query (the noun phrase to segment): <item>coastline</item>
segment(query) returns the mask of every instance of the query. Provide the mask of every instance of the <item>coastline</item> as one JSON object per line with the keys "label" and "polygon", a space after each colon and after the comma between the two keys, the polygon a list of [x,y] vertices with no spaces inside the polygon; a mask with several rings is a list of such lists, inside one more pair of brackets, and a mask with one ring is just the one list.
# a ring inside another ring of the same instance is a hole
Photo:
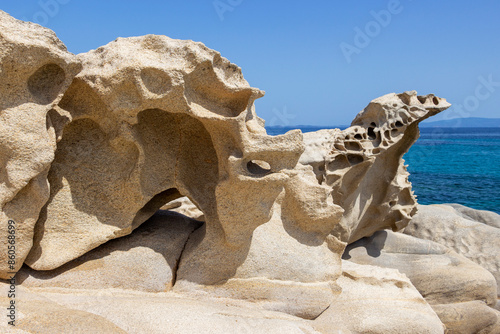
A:
{"label": "coastline", "polygon": [[[409,179],[417,196],[418,203],[426,205],[435,204],[458,203],[479,210],[486,210],[500,214],[500,195],[496,188],[500,181],[500,167],[495,165],[495,161],[500,161],[500,127],[436,127],[422,126],[420,130],[420,137],[417,141],[404,156],[410,175]],[[294,129],[300,129],[304,132],[308,132],[337,128],[343,129],[348,126],[329,126],[325,127],[301,125],[297,126],[277,127],[265,127],[269,135],[279,135]]]}

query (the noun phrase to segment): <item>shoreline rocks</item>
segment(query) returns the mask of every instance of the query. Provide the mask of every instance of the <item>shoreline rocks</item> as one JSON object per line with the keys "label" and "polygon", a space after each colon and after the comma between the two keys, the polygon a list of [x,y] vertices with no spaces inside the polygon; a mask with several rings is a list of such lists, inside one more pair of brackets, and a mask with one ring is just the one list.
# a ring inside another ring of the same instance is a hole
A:
{"label": "shoreline rocks", "polygon": [[[500,242],[500,228],[495,227],[495,224],[488,225],[481,221],[474,221],[472,217],[479,217],[485,213],[471,209],[461,210],[469,213],[469,215],[464,215],[454,207],[447,205],[436,204],[434,205],[419,205],[418,212],[409,225],[405,228],[404,233],[419,238],[433,241],[448,247],[486,269],[493,274],[497,282],[498,288],[500,292]],[[487,213],[489,216],[494,217],[494,213]],[[497,225],[499,220],[494,220]]]}
{"label": "shoreline rocks", "polygon": [[[494,332],[498,326],[495,307],[498,247],[494,241],[498,228],[497,216],[457,206],[418,209],[402,156],[419,136],[418,123],[450,107],[449,102],[432,94],[420,96],[414,91],[388,94],[372,101],[355,118],[350,128],[303,134],[297,129],[278,136],[269,136],[253,104],[264,92],[247,84],[239,67],[201,43],[153,35],[123,38],[78,56],[69,53],[52,31],[34,24],[19,21],[0,11],[0,165],[0,237],[0,279],[16,275],[17,328],[0,323],[3,332],[71,332],[70,324],[86,332],[182,333],[194,331],[272,333],[443,333],[444,325],[451,330]],[[14,298],[5,293],[12,285],[0,280],[0,307],[11,305]],[[457,320],[456,313],[475,322],[464,327]],[[406,228],[404,232],[421,238],[380,230]],[[430,241],[426,237],[456,248],[456,253]],[[480,238],[493,238],[488,246],[480,244]],[[485,266],[491,274],[457,253]]]}

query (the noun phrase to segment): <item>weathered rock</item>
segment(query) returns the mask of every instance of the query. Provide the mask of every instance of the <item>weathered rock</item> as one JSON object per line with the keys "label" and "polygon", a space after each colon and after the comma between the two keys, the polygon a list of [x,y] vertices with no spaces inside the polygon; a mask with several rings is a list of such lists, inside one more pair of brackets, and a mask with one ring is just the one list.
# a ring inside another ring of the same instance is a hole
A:
{"label": "weathered rock", "polygon": [[487,303],[491,306],[495,305],[497,298],[497,287],[495,279],[490,272],[448,248],[432,241],[419,239],[411,236],[386,230],[377,232],[373,236],[361,239],[347,246],[343,258],[359,264],[365,264],[396,269],[407,276],[415,287],[430,304],[443,304],[479,300]]}
{"label": "weathered rock", "polygon": [[487,306],[484,302],[478,301],[469,301],[470,302],[440,305],[434,305],[433,307],[440,319],[445,325],[448,333],[467,334],[493,334],[498,333],[498,325],[500,324],[498,316],[499,312]]}
{"label": "weathered rock", "polygon": [[[11,118],[19,123],[29,106],[43,110],[29,121],[29,143],[2,139],[1,161],[6,161],[5,187],[0,190],[5,216],[19,225],[19,236],[23,238],[21,262],[34,241],[25,262],[31,267],[20,273],[24,285],[42,289],[85,289],[84,295],[99,287],[155,291],[172,290],[196,298],[214,297],[235,299],[247,306],[228,321],[214,316],[213,307],[193,306],[193,312],[206,315],[188,323],[200,329],[212,322],[212,332],[233,332],[241,313],[270,310],[288,313],[264,313],[270,320],[255,330],[313,331],[310,324],[291,315],[307,319],[325,319],[316,323],[329,331],[340,329],[380,332],[438,332],[442,328],[434,313],[405,277],[392,271],[349,265],[340,280],[344,293],[336,282],[342,272],[340,258],[346,244],[387,226],[396,229],[404,227],[416,209],[401,157],[418,136],[418,122],[450,106],[434,95],[418,96],[413,92],[386,95],[371,102],[347,130],[323,132],[320,155],[305,150],[300,130],[273,137],[266,134],[263,121],[256,116],[253,102],[265,93],[248,85],[238,67],[202,44],[152,35],[120,39],[77,57],[67,53],[51,32],[41,31],[26,35],[40,27],[26,24],[18,30],[29,42],[2,42],[2,73],[15,73],[20,51],[9,51],[27,43],[49,45],[45,64],[22,66],[23,79],[14,88],[2,83],[0,93],[7,95],[1,116],[7,120],[1,131],[9,130]],[[186,322],[165,314],[164,294],[138,299],[129,294],[102,299],[44,292],[47,297],[70,309],[67,314],[77,323],[86,319],[91,327],[93,317],[73,309],[93,313],[108,331],[129,331],[165,332],[167,322],[176,324],[175,332],[186,328]],[[195,222],[160,228],[160,222],[137,228],[166,204],[185,195],[203,213],[205,224],[187,237],[195,227]],[[360,324],[346,319],[346,327],[335,321],[354,311],[358,319],[369,319]],[[33,308],[34,319],[25,326],[30,331],[44,323]],[[185,317],[192,306],[173,301],[181,307],[176,316]],[[373,315],[397,317],[398,323],[375,319]],[[20,24],[7,16],[0,16],[9,28]],[[19,149],[20,160],[10,159],[11,148]],[[137,230],[133,237],[109,242]],[[8,101],[17,101],[14,117]],[[361,292],[369,293],[369,299],[360,300]],[[379,306],[374,301],[387,296]],[[350,306],[333,312],[344,304]],[[19,168],[19,160],[27,165]]]}
{"label": "weathered rock", "polygon": [[[113,289],[97,291],[90,290],[74,291],[66,289],[55,291],[48,289],[38,289],[34,292],[18,286],[18,318],[15,329],[6,325],[5,321],[0,322],[0,332],[5,333],[142,333],[154,334],[211,333],[274,333],[321,334],[313,329],[311,322],[285,314],[259,309],[250,303],[236,303],[230,300],[218,299],[192,299],[170,293],[136,293]],[[0,305],[3,309],[7,302],[4,285],[0,284]]]}
{"label": "weathered rock", "polygon": [[334,227],[332,234],[342,241],[351,243],[363,237],[372,235],[375,231],[390,228],[396,231],[406,226],[416,211],[416,202],[402,157],[419,136],[418,123],[450,106],[446,101],[433,95],[417,96],[416,91],[399,94],[389,94],[374,100],[354,119],[350,127],[342,131],[338,129],[320,131],[316,133],[304,133],[306,149],[301,158],[300,163],[312,165],[320,183],[328,185],[332,190],[333,202],[339,205],[345,210],[341,222]]}
{"label": "weathered rock", "polygon": [[205,219],[203,212],[196,207],[197,206],[186,197],[181,197],[166,204],[159,209],[166,210],[176,212],[188,217],[194,219],[198,221],[204,221]]}
{"label": "weathered rock", "polygon": [[[35,244],[27,262],[34,269],[53,269],[83,254],[110,239],[128,234],[167,202],[180,196],[177,176],[184,173],[189,180],[203,177],[203,184],[217,184],[217,157],[209,134],[200,122],[184,113],[189,109],[184,97],[184,68],[191,73],[197,65],[214,57],[215,53],[194,42],[184,43],[156,36],[131,39],[120,39],[108,45],[78,57],[85,67],[72,84],[59,105],[71,115],[71,123],[65,127],[63,138],[59,144],[49,177],[52,187],[50,199],[39,220],[40,232],[35,235]],[[239,92],[249,98],[253,91],[247,87]],[[199,187],[198,193],[210,192],[207,188]],[[181,168],[188,164],[192,165],[189,169]],[[121,66],[111,66],[115,61]]]}
{"label": "weathered rock", "polygon": [[[52,31],[35,24],[17,20],[0,10],[0,192],[0,234],[1,238],[0,265],[0,278],[9,278],[8,272],[14,272],[19,269],[32,246],[33,230],[41,209],[49,198],[49,185],[47,181],[47,173],[54,156],[56,141],[62,128],[61,123],[65,116],[56,106],[62,96],[81,66]],[[10,234],[15,240],[15,263],[9,263],[8,244],[8,233],[14,231],[8,227],[15,227],[15,234]]]}
{"label": "weathered rock", "polygon": [[[331,238],[326,238],[329,248],[320,246],[326,241],[315,233],[305,233],[291,222],[284,220],[278,207],[270,221],[256,228],[253,234],[251,243],[242,250],[235,251],[228,247],[205,248],[194,256],[189,253],[191,247],[195,250],[200,248],[195,239],[203,237],[204,230],[198,229],[190,239],[180,265],[174,290],[185,295],[199,296],[207,295],[248,300],[270,310],[285,312],[305,318],[312,319],[328,308],[335,294],[339,292],[335,282],[341,271],[340,256],[335,255],[341,252],[344,246]],[[201,283],[213,279],[213,272],[195,269],[209,264],[216,266],[216,261],[223,264],[220,272],[231,278],[208,285]],[[222,248],[226,254],[223,258],[219,253]]]}
{"label": "weathered rock", "polygon": [[[340,251],[333,255],[330,250],[332,242],[327,240],[330,231],[339,220],[343,210],[330,199],[330,188],[318,184],[311,167],[296,166],[304,145],[299,130],[273,137],[267,135],[262,122],[255,114],[253,101],[264,93],[247,85],[239,68],[199,42],[173,40],[164,36],[150,35],[117,40],[105,46],[78,56],[83,68],[60,101],[59,107],[66,112],[69,123],[65,126],[48,177],[51,186],[50,197],[38,219],[33,248],[25,262],[34,270],[51,270],[79,257],[109,240],[129,234],[165,204],[181,196],[187,196],[204,213],[206,224],[183,255],[177,279],[191,287],[218,284],[233,278],[245,280],[258,279],[263,268],[273,263],[283,269],[273,268],[277,274],[271,280],[279,287],[282,282],[315,283],[299,289],[306,300],[308,292],[317,297],[316,283],[328,288],[323,297],[327,300],[336,293],[330,288],[340,273]],[[297,275],[288,268],[289,261],[276,261],[274,253],[266,252],[247,258],[248,251],[264,244],[253,231],[270,220],[274,213],[276,218],[270,225],[285,224],[291,234],[281,231],[276,240],[291,238],[302,252],[291,260],[298,265],[305,259],[315,259],[317,265],[305,275]],[[322,311],[328,303],[302,311],[299,302],[290,308],[305,317],[314,317],[310,310]],[[277,303],[288,303],[279,295],[269,295],[267,285],[261,294],[278,299]],[[301,249],[300,238],[311,238],[311,243]],[[234,277],[237,268],[245,268],[244,274]]]}
{"label": "weathered rock", "polygon": [[500,228],[500,215],[494,212],[483,210],[478,210],[470,208],[466,206],[454,203],[449,204],[442,204],[447,205],[452,207],[460,214],[466,219],[480,222],[493,227]]}
{"label": "weathered rock", "polygon": [[353,262],[397,269],[408,277],[412,283],[432,307],[443,322],[452,333],[478,333],[491,327],[496,323],[495,311],[487,305],[494,306],[497,300],[497,284],[492,274],[477,264],[469,260],[446,247],[437,243],[390,231],[379,231],[369,238],[363,238],[347,246],[343,257]]}
{"label": "weathered rock", "polygon": [[500,333],[500,311],[496,309],[495,308],[496,317],[497,315],[497,320],[495,324],[494,325],[483,330],[483,334],[489,333],[490,334],[495,334]]}
{"label": "weathered rock", "polygon": [[170,290],[175,282],[176,271],[183,248],[191,233],[202,224],[179,214],[166,211],[160,211],[139,227],[131,235],[110,241],[74,260],[56,269],[49,271],[36,271],[24,266],[16,275],[18,282],[27,287],[54,287],[80,289],[99,289],[115,288],[154,292],[162,292]]}
{"label": "weathered rock", "polygon": [[355,264],[348,261],[343,261],[343,273],[338,282],[343,291],[335,299],[329,308],[314,321],[314,328],[323,333],[335,333],[335,328],[346,328],[353,333],[409,333],[444,333],[443,325],[435,313],[413,286],[406,276],[402,275],[396,270],[364,265]]}
{"label": "weathered rock", "polygon": [[13,299],[15,302],[15,326],[7,324],[7,317],[0,322],[0,331],[3,333],[37,333],[45,334],[60,333],[99,333],[122,334],[128,333],[112,322],[99,315],[65,306],[50,299],[38,293],[34,293],[29,290],[19,286],[15,287],[15,298],[11,299],[7,297],[8,286],[0,282],[0,307],[5,310]]}
{"label": "weathered rock", "polygon": [[453,208],[447,205],[418,205],[418,214],[414,217],[409,225],[405,228],[404,233],[415,237],[434,241],[450,248],[481,266],[491,272],[495,278],[497,282],[498,291],[500,291],[500,245],[500,229],[475,221],[465,218]]}

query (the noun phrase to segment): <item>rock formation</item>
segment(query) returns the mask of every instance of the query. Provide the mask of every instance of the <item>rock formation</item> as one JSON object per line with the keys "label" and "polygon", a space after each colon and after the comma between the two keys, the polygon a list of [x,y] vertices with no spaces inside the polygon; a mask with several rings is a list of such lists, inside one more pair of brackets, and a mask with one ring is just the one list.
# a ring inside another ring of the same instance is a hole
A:
{"label": "rock formation", "polygon": [[[491,272],[496,279],[498,286],[500,292],[500,245],[498,241],[500,240],[500,230],[496,225],[500,223],[500,219],[493,219],[498,215],[492,212],[485,215],[484,211],[468,210],[458,209],[469,214],[462,213],[452,206],[446,205],[418,205],[419,212],[404,231],[404,233],[410,235],[423,239],[431,240],[446,246],[481,266]],[[480,220],[483,215],[491,218],[485,221]]]}
{"label": "rock formation", "polygon": [[[343,274],[339,279],[339,284],[343,290],[342,294],[334,300],[329,308],[314,321],[316,329],[324,333],[335,333],[332,328],[343,326],[343,330],[347,330],[353,333],[376,333],[380,334],[391,333],[442,333],[444,327],[436,314],[411,283],[406,276],[394,270],[367,265],[360,265],[346,261],[343,264]],[[397,323],[392,321],[398,319]]]}
{"label": "rock formation", "polygon": [[444,100],[433,95],[419,96],[413,91],[400,94],[389,94],[374,100],[361,112],[356,117],[349,128],[342,131],[338,129],[326,130],[304,134],[306,149],[300,160],[302,164],[309,164],[313,166],[319,182],[330,187],[334,202],[342,207],[345,211],[341,220],[334,228],[332,234],[341,240],[350,243],[363,237],[372,235],[375,231],[391,227],[394,231],[404,228],[416,211],[416,201],[408,181],[408,174],[402,157],[419,137],[418,123],[451,106]]}
{"label": "rock formation", "polygon": [[[414,92],[386,95],[371,102],[346,130],[327,130],[303,134],[298,129],[279,136],[268,136],[253,104],[265,92],[249,86],[238,67],[201,43],[153,35],[118,39],[102,47],[76,56],[70,53],[50,30],[12,18],[0,11],[0,164],[0,236],[0,278],[10,279],[17,271],[19,327],[15,328],[0,324],[1,332],[30,333],[44,327],[53,332],[70,332],[66,319],[86,332],[180,333],[193,331],[291,333],[443,333],[443,321],[449,329],[461,329],[453,315],[473,305],[473,311],[463,315],[472,318],[483,309],[484,316],[466,329],[495,330],[495,282],[490,274],[466,259],[432,243],[393,233],[379,253],[394,253],[394,260],[368,258],[355,252],[357,240],[371,236],[376,249],[383,229],[399,230],[408,225],[417,208],[402,157],[418,137],[418,123],[450,106],[446,101],[433,95],[419,96]],[[445,261],[426,276],[420,272],[429,269],[429,258]],[[408,254],[413,260],[425,256],[420,266],[407,266],[404,259]],[[15,264],[7,248],[15,234]],[[446,282],[451,273],[467,269],[468,273]],[[353,262],[341,260],[347,243]],[[10,302],[2,290],[1,307]],[[3,281],[0,288],[9,289],[10,283]],[[461,215],[474,215],[463,208]],[[481,215],[494,222],[495,216]],[[180,213],[164,212],[172,208]]]}
{"label": "rock formation", "polygon": [[[380,231],[368,238],[364,238],[348,246],[342,258],[360,264],[396,269],[407,276],[415,287],[431,306],[448,329],[461,333],[465,332],[476,333],[496,324],[496,312],[492,307],[497,303],[497,284],[492,274],[485,269],[443,245],[433,242],[390,231]],[[475,331],[466,331],[464,327],[474,327]],[[458,323],[458,319],[469,319],[465,322]],[[483,314],[483,317],[477,317],[476,314]]]}
{"label": "rock formation", "polygon": [[37,271],[25,266],[17,274],[17,280],[25,287],[31,288],[48,287],[96,290],[113,288],[149,292],[166,292],[173,286],[181,253],[188,238],[193,231],[200,227],[200,223],[182,215],[167,211],[163,211],[156,214],[150,219],[135,230],[133,234],[110,241],[56,269],[47,271]]}
{"label": "rock formation", "polygon": [[[32,23],[18,21],[0,10],[0,192],[0,232],[3,247],[0,253],[0,278],[11,277],[7,272],[16,272],[21,266],[33,245],[34,226],[39,216],[40,211],[49,197],[49,185],[47,181],[47,174],[53,160],[57,142],[62,128],[61,120],[65,118],[65,113],[57,105],[76,74],[80,71],[81,65],[73,54],[69,53],[53,32]],[[9,261],[7,250],[7,237],[9,233],[9,226],[16,226],[15,239],[9,239],[15,241],[15,260]]]}

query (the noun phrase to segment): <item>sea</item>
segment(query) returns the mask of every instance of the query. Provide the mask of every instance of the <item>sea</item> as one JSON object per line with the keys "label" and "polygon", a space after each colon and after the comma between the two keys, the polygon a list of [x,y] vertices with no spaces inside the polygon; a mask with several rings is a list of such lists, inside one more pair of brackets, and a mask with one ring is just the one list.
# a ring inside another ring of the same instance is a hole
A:
{"label": "sea", "polygon": [[[420,137],[417,141],[403,157],[410,173],[409,180],[420,204],[458,203],[475,209],[492,211],[500,214],[500,128],[452,128],[420,127]],[[266,127],[267,133],[271,135],[282,134],[292,129],[300,129],[304,132],[316,131],[325,127],[303,126],[295,127]],[[348,126],[326,127],[344,129]]]}

